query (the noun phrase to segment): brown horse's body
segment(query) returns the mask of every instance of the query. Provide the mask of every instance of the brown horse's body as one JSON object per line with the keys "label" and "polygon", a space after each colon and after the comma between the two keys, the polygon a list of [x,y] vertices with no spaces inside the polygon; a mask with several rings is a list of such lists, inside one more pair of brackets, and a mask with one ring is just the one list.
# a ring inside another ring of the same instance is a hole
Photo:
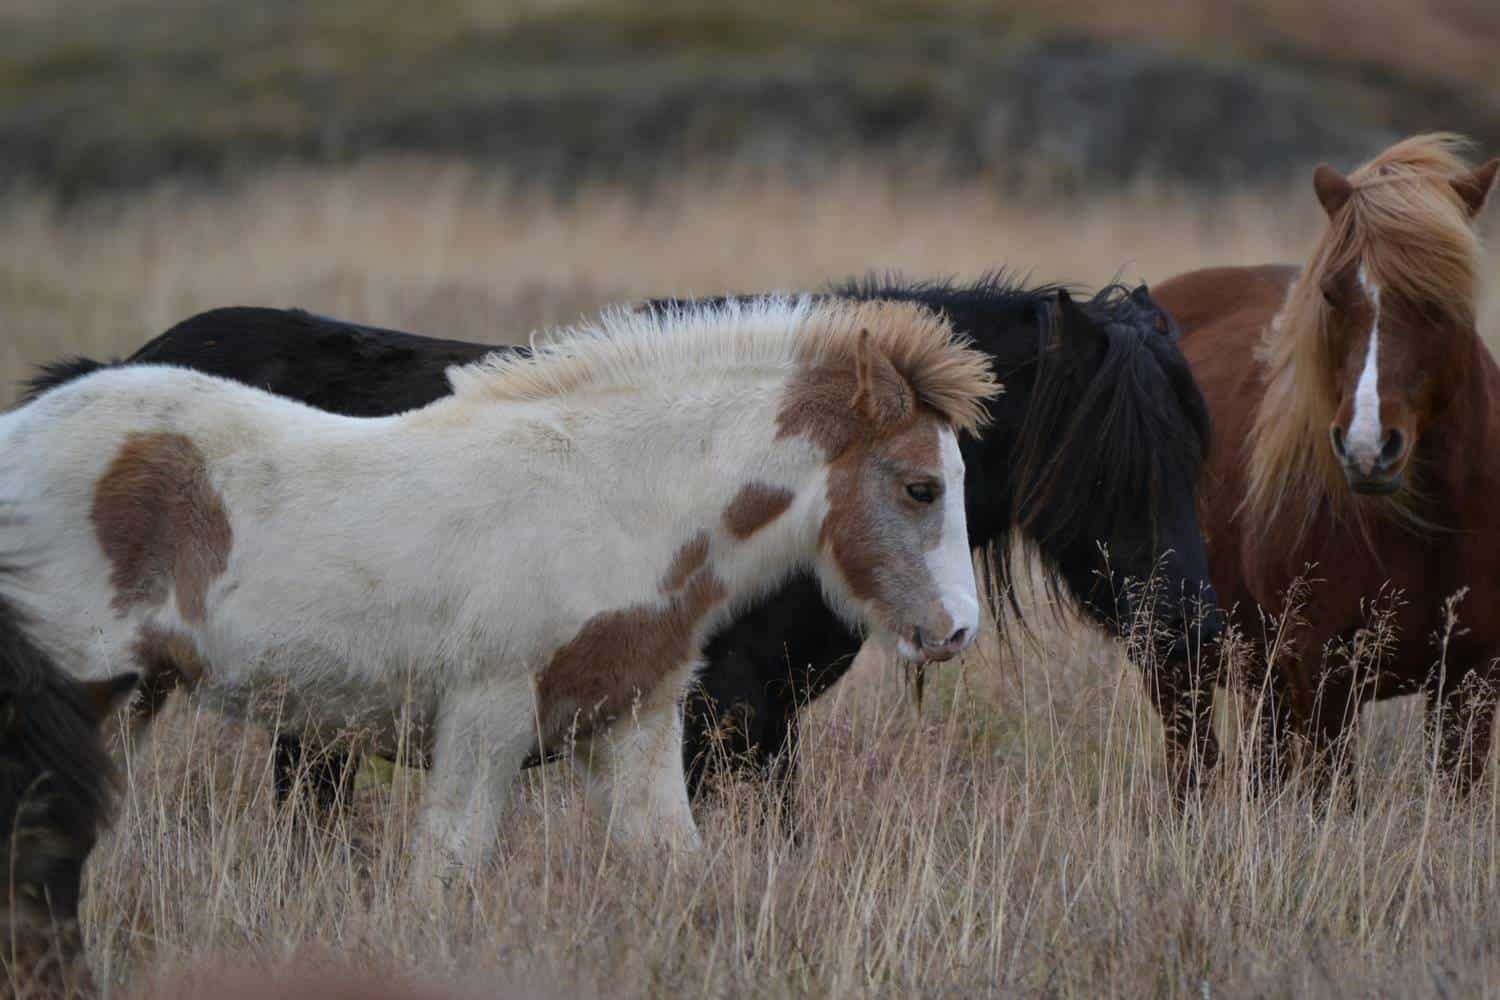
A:
{"label": "brown horse's body", "polygon": [[[1309,267],[1321,267],[1325,314],[1314,286],[1308,314],[1322,317],[1298,330],[1293,312],[1305,271],[1285,266],[1206,269],[1179,276],[1155,288],[1155,295],[1183,329],[1182,347],[1211,410],[1214,440],[1200,499],[1212,580],[1251,656],[1244,678],[1254,694],[1262,694],[1261,774],[1277,775],[1289,757],[1286,735],[1302,736],[1321,762],[1349,759],[1341,751],[1363,702],[1421,691],[1428,696],[1429,723],[1441,720],[1442,760],[1467,786],[1487,754],[1494,701],[1486,689],[1500,657],[1500,370],[1472,327],[1472,302],[1437,320],[1398,301],[1399,281],[1380,295],[1341,330],[1338,272],[1358,268],[1359,283],[1367,282],[1366,262],[1355,253],[1333,268],[1322,251]],[[1373,408],[1389,454],[1362,467],[1389,480],[1369,485],[1339,446],[1350,424],[1351,392],[1363,364],[1370,364],[1380,391]],[[1286,436],[1285,455],[1302,456],[1301,471],[1266,469],[1264,436]],[[1293,384],[1328,395],[1315,411],[1290,402]],[[1311,352],[1294,352],[1276,338],[1324,338]],[[1494,172],[1490,164],[1470,208],[1477,213]],[[1257,448],[1261,459],[1264,502],[1254,494]],[[1448,599],[1459,593],[1457,628],[1449,628]],[[1329,360],[1324,371],[1307,373],[1318,350]],[[1366,348],[1376,335],[1383,359],[1378,366]],[[1333,197],[1324,201],[1333,219],[1344,203]],[[1272,396],[1279,372],[1284,395]]]}
{"label": "brown horse's body", "polygon": [[[1261,662],[1277,638],[1275,621],[1286,609],[1290,588],[1301,578],[1311,584],[1297,611],[1303,626],[1284,633],[1272,677],[1272,703],[1314,742],[1333,741],[1346,731],[1359,702],[1438,688],[1430,683],[1442,652],[1433,639],[1445,633],[1444,598],[1468,588],[1458,609],[1464,631],[1448,641],[1446,689],[1469,670],[1488,674],[1500,648],[1500,462],[1500,416],[1494,405],[1455,408],[1427,429],[1417,459],[1424,466],[1424,518],[1443,529],[1422,534],[1399,522],[1384,518],[1368,524],[1371,546],[1349,522],[1334,525],[1329,510],[1321,510],[1305,538],[1297,544],[1294,524],[1272,525],[1264,537],[1249,536],[1236,512],[1245,491],[1244,443],[1249,439],[1263,384],[1254,351],[1298,271],[1290,266],[1207,269],[1179,276],[1153,290],[1159,301],[1180,319],[1184,351],[1212,411],[1215,441],[1204,479],[1202,506],[1212,577],[1224,608]],[[1358,630],[1372,625],[1371,606],[1383,610],[1382,586],[1401,592],[1393,623],[1398,642],[1380,653],[1377,670],[1338,670],[1348,659],[1332,650],[1326,664],[1322,650],[1329,641],[1352,642]],[[1477,400],[1500,401],[1500,370],[1476,338],[1469,347],[1471,384],[1464,389]],[[1468,720],[1454,716],[1448,734],[1460,737]],[[1474,731],[1476,752],[1487,731]]]}

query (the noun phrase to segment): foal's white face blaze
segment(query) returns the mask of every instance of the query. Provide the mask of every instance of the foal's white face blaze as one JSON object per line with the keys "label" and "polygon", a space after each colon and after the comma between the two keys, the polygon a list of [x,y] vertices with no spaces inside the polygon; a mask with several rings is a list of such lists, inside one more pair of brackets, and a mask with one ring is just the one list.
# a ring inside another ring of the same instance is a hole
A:
{"label": "foal's white face blaze", "polygon": [[[965,471],[956,436],[945,427],[940,434],[940,447],[945,489],[937,501],[942,507],[942,531],[938,545],[926,554],[927,571],[935,583],[951,626],[950,636],[960,633],[965,645],[974,637],[979,624],[979,606],[966,525],[964,494]],[[921,651],[913,645],[910,650],[901,650],[909,658],[917,658]],[[930,642],[942,641],[943,635],[932,635]]]}

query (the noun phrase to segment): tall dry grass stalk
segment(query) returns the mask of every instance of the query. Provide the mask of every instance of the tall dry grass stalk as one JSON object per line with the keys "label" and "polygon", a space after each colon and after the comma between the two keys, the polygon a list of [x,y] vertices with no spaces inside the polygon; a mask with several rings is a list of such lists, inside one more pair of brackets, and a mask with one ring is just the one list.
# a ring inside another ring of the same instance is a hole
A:
{"label": "tall dry grass stalk", "polygon": [[[552,995],[1226,995],[1479,993],[1500,974],[1500,923],[1490,916],[1500,878],[1500,842],[1492,780],[1468,803],[1452,804],[1432,780],[1417,705],[1397,702],[1369,714],[1359,740],[1358,809],[1317,807],[1298,785],[1268,802],[1248,796],[1236,753],[1203,799],[1180,817],[1167,805],[1158,726],[1120,649],[1062,614],[1007,650],[989,638],[961,664],[937,671],[921,717],[907,705],[894,667],[871,654],[806,719],[798,842],[780,836],[758,791],[736,785],[700,813],[707,847],[701,858],[640,857],[612,848],[565,767],[531,774],[506,823],[498,860],[433,908],[412,906],[405,892],[406,847],[419,799],[419,774],[364,771],[353,808],[322,830],[273,807],[266,735],[180,704],[129,762],[129,792],[91,867],[84,923],[97,976],[108,992],[152,991],[155,978],[215,964],[350,967]],[[460,166],[406,162],[327,173],[285,172],[219,194],[162,189],[126,203],[64,213],[40,199],[15,199],[0,214],[0,376],[13,381],[30,363],[68,353],[121,354],[198,308],[234,303],[293,305],[450,336],[501,341],[631,296],[811,285],[871,268],[965,275],[1006,264],[1046,280],[1158,279],[1198,264],[1300,258],[1319,218],[1309,189],[1276,198],[1241,195],[1210,204],[1160,191],[1059,202],[892,181],[865,167],[807,180],[693,177],[665,182],[643,202],[615,190],[585,190],[564,206]]]}

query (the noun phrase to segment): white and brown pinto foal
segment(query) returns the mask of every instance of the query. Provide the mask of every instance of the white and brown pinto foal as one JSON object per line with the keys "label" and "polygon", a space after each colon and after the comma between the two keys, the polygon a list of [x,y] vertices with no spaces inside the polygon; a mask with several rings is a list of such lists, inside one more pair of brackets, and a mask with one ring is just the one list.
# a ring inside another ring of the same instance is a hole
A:
{"label": "white and brown pinto foal", "polygon": [[615,313],[539,347],[531,358],[497,357],[449,372],[455,395],[394,418],[341,418],[215,377],[157,365],[106,370],[63,386],[0,418],[0,492],[16,516],[0,523],[0,549],[36,557],[24,589],[5,579],[2,592],[37,610],[36,635],[90,680],[129,666],[145,674],[145,715],[176,682],[188,685],[213,706],[326,741],[353,729],[392,754],[403,717],[416,720],[432,762],[422,829],[444,863],[477,863],[494,841],[498,815],[526,754],[575,726],[592,735],[588,783],[625,839],[697,843],[682,774],[680,702],[708,632],[797,569],[812,566],[843,615],[890,638],[907,659],[948,659],[969,643],[980,620],[964,519],[963,469],[955,433],[977,428],[996,386],[983,355],[968,348],[939,317],[904,303],[818,303],[804,299],[656,315]]}

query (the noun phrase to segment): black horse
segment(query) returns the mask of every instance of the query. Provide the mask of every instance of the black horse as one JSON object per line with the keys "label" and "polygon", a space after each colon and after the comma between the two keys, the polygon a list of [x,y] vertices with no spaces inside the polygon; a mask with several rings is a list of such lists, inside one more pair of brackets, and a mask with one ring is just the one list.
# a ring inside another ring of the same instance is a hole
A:
{"label": "black horse", "polygon": [[12,601],[0,597],[0,866],[5,894],[0,897],[0,966],[6,966],[12,983],[20,980],[40,989],[39,984],[73,980],[84,973],[72,967],[83,946],[77,925],[84,864],[107,818],[115,772],[100,735],[101,722],[135,687],[138,675],[131,673],[88,684],[73,679],[27,632],[24,613]]}
{"label": "black horse", "polygon": [[[1036,555],[1088,614],[1119,636],[1149,607],[1155,620],[1155,639],[1131,646],[1164,721],[1174,789],[1181,795],[1218,756],[1209,716],[1215,674],[1201,655],[1221,628],[1195,511],[1194,487],[1209,439],[1204,403],[1176,345],[1175,326],[1145,290],[1110,286],[1080,305],[1058,286],[1023,289],[1001,275],[967,285],[871,279],[831,289],[827,294],[863,299],[904,299],[944,312],[956,328],[993,356],[1006,392],[992,405],[993,421],[981,440],[963,441],[970,542],[987,550],[999,593],[1008,593],[1015,542]],[[424,405],[450,391],[444,369],[504,348],[440,340],[333,320],[296,310],[228,308],[201,313],[169,329],[120,364],[170,363],[225,376],[332,411],[357,416],[385,415]],[[845,673],[862,643],[826,606],[814,580],[796,578],[712,639],[697,692],[687,706],[685,753],[691,791],[696,795],[723,760],[771,778],[786,805],[793,787],[797,712]],[[32,396],[103,365],[75,358],[48,366],[28,384]],[[294,735],[278,737],[278,784],[287,791],[302,754]],[[347,763],[334,754],[314,774],[323,797],[339,792],[329,773],[348,773]],[[641,308],[675,308],[675,300],[656,300]]]}

